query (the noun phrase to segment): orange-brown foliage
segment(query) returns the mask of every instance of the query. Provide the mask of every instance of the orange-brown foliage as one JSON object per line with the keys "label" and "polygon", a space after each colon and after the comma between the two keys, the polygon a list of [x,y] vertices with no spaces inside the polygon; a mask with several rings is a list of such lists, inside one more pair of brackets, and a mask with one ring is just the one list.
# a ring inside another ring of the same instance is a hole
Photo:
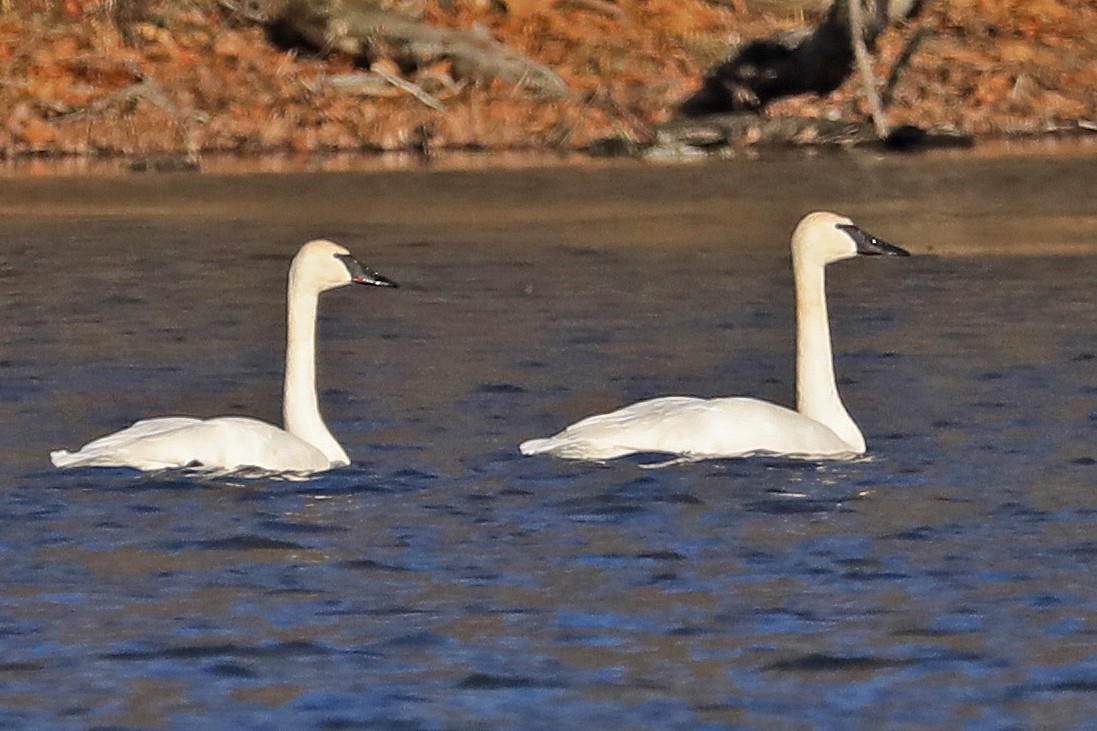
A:
{"label": "orange-brown foliage", "polygon": [[[10,9],[0,19],[0,103],[0,155],[39,152],[86,154],[139,154],[225,150],[247,151],[390,150],[424,145],[485,148],[527,147],[576,149],[608,134],[644,139],[696,85],[704,70],[731,49],[730,40],[762,37],[793,21],[736,9],[750,4],[720,4],[705,0],[462,0],[425,3],[424,20],[453,28],[481,24],[506,45],[553,69],[573,90],[566,100],[545,100],[504,83],[451,78],[452,68],[443,60],[408,77],[446,105],[436,112],[396,87],[367,93],[335,88],[330,77],[365,72],[344,55],[325,59],[273,47],[262,29],[233,23],[212,0],[9,0]],[[1033,131],[1076,120],[1097,118],[1097,4],[1086,0],[931,0],[922,20],[934,32],[905,71],[890,112],[893,122],[951,126],[974,133]],[[827,99],[797,98],[774,104],[769,113],[864,116],[860,85],[855,78]],[[890,29],[880,38],[877,71],[883,79],[911,29]]]}

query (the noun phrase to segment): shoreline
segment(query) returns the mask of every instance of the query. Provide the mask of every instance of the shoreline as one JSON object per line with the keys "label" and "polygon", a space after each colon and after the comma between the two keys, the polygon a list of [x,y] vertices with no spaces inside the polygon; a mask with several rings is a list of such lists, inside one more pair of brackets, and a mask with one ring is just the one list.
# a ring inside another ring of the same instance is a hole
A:
{"label": "shoreline", "polygon": [[435,150],[429,155],[405,151],[383,152],[340,151],[297,153],[281,151],[248,153],[216,152],[203,154],[196,164],[179,164],[178,156],[131,156],[31,155],[0,160],[0,179],[112,177],[151,175],[283,175],[354,172],[511,170],[538,167],[580,167],[595,168],[621,164],[660,166],[689,166],[738,161],[744,162],[858,155],[904,158],[915,157],[974,159],[1009,157],[1097,157],[1097,134],[1087,132],[1069,133],[1058,131],[1036,135],[976,138],[969,147],[900,151],[886,151],[866,146],[760,146],[715,153],[675,156],[597,155],[582,151],[558,151],[535,148],[499,150]]}

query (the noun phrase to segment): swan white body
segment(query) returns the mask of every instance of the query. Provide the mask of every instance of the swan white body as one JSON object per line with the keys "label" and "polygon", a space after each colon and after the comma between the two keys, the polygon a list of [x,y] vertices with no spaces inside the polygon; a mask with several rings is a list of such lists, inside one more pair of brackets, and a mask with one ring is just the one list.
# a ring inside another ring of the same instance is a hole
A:
{"label": "swan white body", "polygon": [[519,446],[523,455],[549,454],[568,459],[605,460],[641,452],[671,453],[688,459],[727,458],[764,454],[803,459],[847,459],[863,454],[867,448],[863,435],[842,404],[835,380],[825,293],[825,265],[861,254],[909,255],[904,250],[880,240],[854,226],[849,219],[829,212],[815,212],[804,217],[793,232],[791,246],[796,295],[797,331],[797,410],[754,399],[738,397],[706,399],[682,396],[656,398],[581,420],[552,437],[526,441]]}
{"label": "swan white body", "polygon": [[229,472],[250,468],[272,473],[313,473],[349,464],[348,456],[325,425],[319,410],[315,379],[315,333],[318,298],[322,292],[354,282],[380,286],[397,286],[393,282],[362,266],[342,247],[324,239],[305,243],[292,262],[289,275],[287,310],[287,342],[283,410],[284,429],[249,417],[225,416],[202,420],[188,417],[164,417],[139,421],[124,430],[93,440],[74,453],[63,450],[51,452],[52,463],[59,468],[90,466],[123,466],[145,471],[186,467],[210,471]]}

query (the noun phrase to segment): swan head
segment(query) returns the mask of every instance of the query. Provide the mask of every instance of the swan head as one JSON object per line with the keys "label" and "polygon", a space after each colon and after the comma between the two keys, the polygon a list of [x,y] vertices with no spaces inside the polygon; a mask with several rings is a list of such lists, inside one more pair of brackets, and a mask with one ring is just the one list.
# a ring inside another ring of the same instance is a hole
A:
{"label": "swan head", "polygon": [[290,272],[291,280],[301,283],[320,292],[325,291],[353,283],[377,286],[397,287],[395,282],[364,266],[353,257],[346,248],[327,240],[313,240],[304,244],[292,261]]}
{"label": "swan head", "polygon": [[794,230],[792,237],[792,250],[794,259],[822,266],[834,262],[860,255],[886,255],[909,256],[908,252],[873,235],[856,226],[849,218],[831,212],[817,211],[803,217]]}

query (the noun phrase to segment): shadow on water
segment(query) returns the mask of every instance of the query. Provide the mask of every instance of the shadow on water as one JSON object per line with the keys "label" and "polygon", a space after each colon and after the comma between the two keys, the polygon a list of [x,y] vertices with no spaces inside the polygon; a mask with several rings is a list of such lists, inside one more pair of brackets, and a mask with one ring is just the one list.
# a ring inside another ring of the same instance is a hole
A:
{"label": "shadow on water", "polygon": [[[798,213],[829,201],[777,198],[780,180],[831,170],[835,161],[781,163],[781,177],[738,195],[731,208],[776,208],[742,231],[722,224],[687,182],[707,175],[717,191],[737,180],[735,167],[529,172],[461,177],[484,187],[453,192],[454,174],[343,177],[335,190],[324,176],[240,178],[224,184],[244,199],[236,213],[184,199],[203,178],[157,178],[120,213],[60,200],[60,218],[36,214],[34,185],[17,189],[0,247],[0,274],[8,326],[0,336],[0,410],[4,414],[0,551],[6,590],[0,601],[0,726],[15,728],[592,728],[1085,727],[1097,712],[1097,504],[1092,495],[1097,459],[1097,308],[1094,257],[925,256],[928,241],[943,249],[967,236],[938,204],[935,162],[875,164],[861,160],[847,172],[891,185],[895,198],[855,199],[867,225],[924,255],[905,260],[843,262],[828,273],[837,366],[845,402],[868,436],[871,457],[842,464],[730,459],[645,470],[650,454],[603,465],[519,457],[515,444],[595,412],[659,394],[751,395],[784,403],[793,401],[791,283],[783,237]],[[355,463],[306,482],[46,468],[46,454],[151,415],[239,413],[279,419],[284,267],[298,242],[317,233],[334,237],[404,286],[395,292],[338,291],[324,297],[320,327],[322,408]],[[1093,245],[1094,210],[1063,179],[1055,227]],[[1032,208],[1021,207],[990,225],[1012,251],[1029,242]],[[597,237],[646,214],[655,229],[631,249]],[[533,228],[541,191],[546,211],[576,206],[591,231],[572,220]],[[525,206],[495,219],[458,206],[482,200],[490,215],[507,187]],[[998,163],[973,161],[965,175],[992,191]],[[630,187],[588,202],[591,189],[624,181]],[[1027,161],[1045,188],[1054,176],[1038,161]],[[673,227],[664,215],[677,200],[685,213]]]}

